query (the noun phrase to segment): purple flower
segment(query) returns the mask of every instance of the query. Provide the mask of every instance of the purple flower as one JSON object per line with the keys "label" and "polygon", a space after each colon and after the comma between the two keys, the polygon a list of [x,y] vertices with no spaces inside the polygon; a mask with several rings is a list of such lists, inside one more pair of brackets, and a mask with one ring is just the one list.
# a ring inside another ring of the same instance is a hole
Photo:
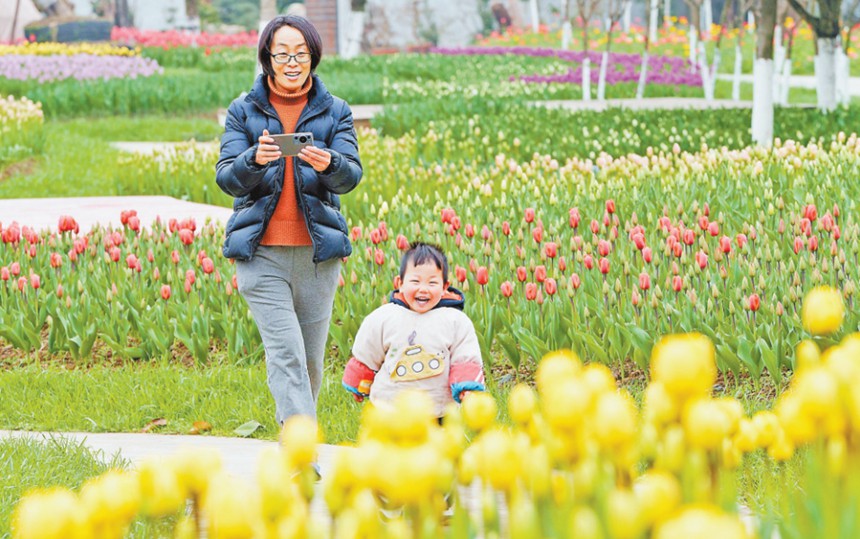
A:
{"label": "purple flower", "polygon": [[[598,81],[602,52],[594,51],[587,52],[535,47],[464,47],[462,48],[432,48],[429,53],[448,55],[463,55],[467,56],[480,55],[496,56],[509,55],[539,57],[553,57],[575,64],[566,73],[551,75],[528,75],[512,76],[508,79],[513,82],[518,80],[529,83],[559,83],[582,84],[582,64],[586,57],[591,61],[590,77],[593,83]],[[702,79],[697,66],[692,67],[688,59],[669,56],[649,56],[646,82],[650,84],[701,87]],[[641,64],[641,56],[633,53],[618,53],[610,52],[606,78],[607,85],[638,81]]]}
{"label": "purple flower", "polygon": [[83,54],[42,56],[36,55],[17,55],[13,54],[0,56],[0,77],[16,80],[26,80],[30,79],[45,83],[69,79],[84,80],[145,77],[164,72],[155,60],[136,56],[129,57],[123,56]]}

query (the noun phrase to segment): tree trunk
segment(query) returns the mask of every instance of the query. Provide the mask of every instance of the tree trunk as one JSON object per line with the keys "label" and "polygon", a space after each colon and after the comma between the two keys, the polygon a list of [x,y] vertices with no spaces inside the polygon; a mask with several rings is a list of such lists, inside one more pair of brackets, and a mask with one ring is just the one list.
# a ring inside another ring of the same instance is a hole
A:
{"label": "tree trunk", "polygon": [[671,17],[670,13],[671,7],[671,0],[664,0],[664,5],[663,24],[665,28],[671,25]]}
{"label": "tree trunk", "polygon": [[644,92],[646,84],[647,78],[647,70],[649,58],[649,54],[647,50],[642,54],[642,59],[639,79],[637,87],[636,98],[641,100],[644,96]]}
{"label": "tree trunk", "polygon": [[586,56],[583,61],[582,70],[582,81],[583,101],[591,101],[591,96],[590,89],[591,85],[590,66],[590,60],[588,56],[586,50]]}
{"label": "tree trunk", "polygon": [[650,7],[649,26],[648,39],[652,42],[656,42],[658,38],[657,33],[658,18],[659,14],[659,9],[658,0],[650,0]]}
{"label": "tree trunk", "polygon": [[736,101],[740,100],[740,92],[742,68],[742,55],[743,53],[740,41],[738,41],[735,46],[735,57],[733,77],[732,99]]}
{"label": "tree trunk", "polygon": [[597,101],[604,101],[605,99],[606,76],[608,67],[609,57],[609,51],[605,50],[602,55],[599,74],[597,94]]}
{"label": "tree trunk", "polygon": [[632,13],[632,2],[627,2],[623,12],[622,21],[622,28],[625,34],[630,32]]}
{"label": "tree trunk", "polygon": [[711,27],[713,23],[713,9],[711,0],[704,0],[702,7],[701,24],[701,30],[703,34],[703,38],[706,38],[710,35]]}
{"label": "tree trunk", "polygon": [[9,39],[10,43],[15,42],[15,37],[17,21],[19,15],[21,0],[16,0],[16,4],[12,20],[11,29],[11,34]]}
{"label": "tree trunk", "polygon": [[537,33],[539,28],[540,21],[539,16],[539,12],[537,0],[530,0],[529,4],[530,10],[530,14],[531,24],[533,32]]}
{"label": "tree trunk", "polygon": [[570,0],[563,0],[562,15],[563,22],[562,23],[562,49],[567,50],[569,49],[572,41],[572,26],[570,22]]}
{"label": "tree trunk", "polygon": [[836,55],[841,47],[839,37],[835,38],[817,38],[818,52],[814,59],[815,73],[817,84],[817,99],[818,107],[822,110],[832,110],[837,106],[836,91]]}
{"label": "tree trunk", "polygon": [[754,75],[752,125],[752,139],[755,144],[771,146],[773,137],[773,91],[772,86],[774,66],[773,61],[773,39],[776,20],[776,0],[760,0],[760,8],[757,19],[759,24],[756,29],[756,59],[754,65]]}
{"label": "tree trunk", "polygon": [[127,27],[131,25],[130,20],[128,4],[127,0],[116,0],[115,25],[121,27]]}
{"label": "tree trunk", "polygon": [[695,28],[691,23],[688,34],[689,46],[689,56],[690,68],[691,72],[695,71],[696,61],[696,53],[698,49],[698,33]]}
{"label": "tree trunk", "polygon": [[835,52],[835,85],[836,93],[835,97],[837,105],[848,105],[850,101],[849,82],[849,59],[843,47],[839,46]]}
{"label": "tree trunk", "polygon": [[511,19],[511,23],[513,27],[519,28],[523,28],[523,18],[520,4],[520,0],[508,0],[508,11]]}

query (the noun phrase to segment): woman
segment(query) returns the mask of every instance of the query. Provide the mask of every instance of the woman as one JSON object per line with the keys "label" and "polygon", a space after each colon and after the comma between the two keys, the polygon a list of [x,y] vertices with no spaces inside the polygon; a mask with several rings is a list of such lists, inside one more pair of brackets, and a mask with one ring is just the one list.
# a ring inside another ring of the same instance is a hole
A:
{"label": "woman", "polygon": [[[234,198],[234,212],[227,224],[223,255],[235,259],[239,292],[247,301],[261,335],[266,353],[268,386],[276,404],[276,418],[279,423],[296,414],[316,417],[316,404],[321,383],[326,343],[341,262],[352,251],[338,196],[353,190],[363,176],[351,111],[344,101],[331,95],[314,72],[322,56],[321,38],[311,22],[297,15],[273,18],[261,35],[258,55],[263,71],[247,95],[238,98],[229,106],[216,174],[218,186]],[[296,157],[283,157],[271,134],[312,132],[315,145],[304,148]]]}

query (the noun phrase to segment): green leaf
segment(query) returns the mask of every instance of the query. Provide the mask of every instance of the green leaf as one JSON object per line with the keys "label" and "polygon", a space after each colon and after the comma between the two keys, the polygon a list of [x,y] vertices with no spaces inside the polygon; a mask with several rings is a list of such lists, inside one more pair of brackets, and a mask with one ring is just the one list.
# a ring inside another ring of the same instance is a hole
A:
{"label": "green leaf", "polygon": [[518,369],[521,362],[521,354],[513,337],[507,334],[497,334],[497,340],[504,350],[512,366],[516,369]]}
{"label": "green leaf", "polygon": [[753,378],[759,378],[762,370],[762,366],[754,355],[754,347],[752,343],[745,339],[741,338],[739,341],[737,355],[750,372]]}
{"label": "green leaf", "polygon": [[233,432],[238,435],[244,437],[248,437],[261,427],[262,425],[258,422],[254,420],[251,420],[236,428]]}
{"label": "green leaf", "polygon": [[775,350],[761,338],[759,338],[756,344],[761,358],[764,365],[773,379],[778,384],[781,382],[782,378],[779,358]]}

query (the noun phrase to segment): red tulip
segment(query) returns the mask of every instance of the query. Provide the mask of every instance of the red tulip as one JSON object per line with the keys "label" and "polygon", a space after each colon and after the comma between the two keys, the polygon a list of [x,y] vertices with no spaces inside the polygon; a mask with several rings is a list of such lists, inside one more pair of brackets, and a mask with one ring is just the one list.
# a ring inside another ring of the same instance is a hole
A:
{"label": "red tulip", "polygon": [[819,228],[829,232],[832,230],[834,223],[833,217],[827,212],[819,221]]}
{"label": "red tulip", "polygon": [[140,219],[136,216],[131,216],[128,220],[128,228],[132,230],[132,231],[139,232],[140,230],[141,222],[140,224]]}
{"label": "red tulip", "polygon": [[180,255],[178,251],[177,250],[173,250],[171,254],[171,259],[174,264],[178,264],[180,261]]}
{"label": "red tulip", "polygon": [[535,217],[535,210],[532,208],[527,208],[524,213],[524,218],[526,223],[531,223],[534,221]]}
{"label": "red tulip", "polygon": [[357,226],[353,226],[351,230],[351,237],[352,241],[356,241],[360,239],[362,236],[362,231],[361,227]]}
{"label": "red tulip", "polygon": [[500,289],[504,297],[508,298],[512,296],[513,292],[513,284],[509,281],[504,281],[501,285]]}
{"label": "red tulip", "polygon": [[138,260],[135,254],[129,254],[126,258],[126,263],[128,268],[133,269],[135,269],[138,263]]}
{"label": "red tulip", "polygon": [[601,273],[605,275],[609,272],[610,268],[610,264],[608,259],[606,258],[601,258],[598,262],[598,266]]}
{"label": "red tulip", "polygon": [[644,235],[638,232],[633,234],[631,238],[636,248],[640,251],[646,247],[646,243]]}
{"label": "red tulip", "polygon": [[410,246],[409,242],[406,237],[402,234],[398,234],[395,241],[397,248],[402,251],[408,250]]}
{"label": "red tulip", "polygon": [[804,207],[803,216],[811,222],[817,220],[817,209],[814,204],[810,204]]}
{"label": "red tulip", "polygon": [[114,262],[118,262],[121,256],[121,250],[117,247],[111,247],[109,251],[109,255],[111,260]]}
{"label": "red tulip", "polygon": [[708,224],[708,233],[713,237],[715,237],[719,235],[720,231],[718,222],[715,221]]}
{"label": "red tulip", "polygon": [[478,268],[478,264],[476,260],[473,258],[469,260],[469,269],[471,273],[476,273]]}
{"label": "red tulip", "polygon": [[35,258],[37,254],[36,246],[33,244],[31,244],[28,250],[28,254],[30,258]]}
{"label": "red tulip", "polygon": [[781,218],[780,218],[778,226],[778,232],[781,236],[785,231],[785,223],[783,219]]}
{"label": "red tulip", "polygon": [[511,229],[510,224],[507,220],[502,223],[502,231],[505,236],[509,236],[511,232]]}
{"label": "red tulip", "polygon": [[609,213],[605,211],[603,218],[603,226],[608,228],[611,222]]}
{"label": "red tulip", "polygon": [[651,263],[653,256],[652,251],[650,247],[646,247],[642,249],[642,253],[643,259],[646,263]]}
{"label": "red tulip", "polygon": [[454,231],[453,227],[450,227],[451,235],[452,235],[456,234],[455,239],[455,244],[459,249],[462,245],[462,237],[459,233]]}
{"label": "red tulip", "polygon": [[806,218],[802,218],[799,223],[800,229],[802,234],[809,236],[812,232],[812,228],[811,221]]}
{"label": "red tulip", "polygon": [[607,213],[611,214],[615,213],[616,209],[615,203],[613,199],[608,199],[605,204]]}
{"label": "red tulip", "polygon": [[592,220],[590,224],[590,228],[593,234],[595,234],[595,235],[599,233],[599,228],[600,226],[597,220]]}
{"label": "red tulip", "polygon": [[676,274],[673,278],[672,283],[672,287],[675,292],[680,292],[680,289],[681,291],[683,285],[683,281],[681,277],[677,275]]}
{"label": "red tulip", "polygon": [[489,241],[492,237],[492,233],[487,225],[483,225],[481,231],[481,236],[484,241]]}
{"label": "red tulip", "polygon": [[466,224],[465,229],[465,233],[468,238],[473,238],[475,235],[475,230],[473,225],[471,224]]}
{"label": "red tulip", "polygon": [[62,299],[64,295],[64,290],[62,285],[58,284],[56,291],[56,295],[58,299]]}
{"label": "red tulip", "polygon": [[516,268],[516,273],[518,281],[523,282],[527,279],[527,270],[524,266],[520,266]]}
{"label": "red tulip", "polygon": [[194,233],[190,229],[186,228],[179,229],[179,237],[181,241],[184,245],[192,245],[194,238]]}
{"label": "red tulip", "polygon": [[677,258],[681,257],[683,252],[683,248],[681,244],[679,243],[675,243],[673,247],[673,253]]}
{"label": "red tulip", "polygon": [[193,283],[193,282],[187,279],[186,279],[184,283],[184,289],[186,293],[190,293],[192,289]]}
{"label": "red tulip", "polygon": [[459,217],[459,216],[454,215],[451,221],[451,225],[454,229],[456,231],[460,229],[461,225],[461,221]]}
{"label": "red tulip", "polygon": [[171,288],[169,284],[164,284],[161,288],[161,296],[164,300],[168,300],[171,296]]}
{"label": "red tulip", "polygon": [[238,290],[238,287],[237,276],[235,273],[231,278],[231,284],[233,288]]}
{"label": "red tulip", "polygon": [[345,281],[342,274],[339,274],[338,281],[338,287],[340,287],[341,288],[345,286]]}
{"label": "red tulip", "polygon": [[611,250],[611,245],[608,241],[604,240],[599,240],[597,248],[598,250],[598,254],[602,257],[608,256]]}
{"label": "red tulip", "polygon": [[544,289],[547,295],[552,296],[557,292],[557,284],[555,278],[547,278],[544,283]]}
{"label": "red tulip", "polygon": [[663,231],[668,231],[671,227],[671,220],[666,216],[661,216],[659,220],[658,219],[658,224],[659,228]]}
{"label": "red tulip", "polygon": [[372,229],[370,233],[370,237],[371,241],[374,245],[378,245],[381,241],[381,232],[377,229]]}
{"label": "red tulip", "polygon": [[646,272],[642,272],[639,276],[639,286],[642,291],[650,289],[651,284],[650,275]]}
{"label": "red tulip", "polygon": [[545,265],[539,265],[535,267],[534,273],[535,279],[538,283],[542,283],[546,280],[547,276],[547,271]]}
{"label": "red tulip", "polygon": [[152,276],[153,280],[156,281],[160,279],[160,272],[157,266],[153,269]]}
{"label": "red tulip", "polygon": [[584,265],[587,270],[589,270],[593,269],[594,264],[592,255],[585,255],[583,259]]}
{"label": "red tulip", "polygon": [[558,245],[554,242],[547,242],[544,247],[544,252],[548,258],[555,258],[557,255],[557,251]]}
{"label": "red tulip", "polygon": [[7,281],[9,280],[11,276],[10,273],[9,268],[5,266],[3,266],[0,270],[0,280]]}
{"label": "red tulip", "polygon": [[574,290],[578,289],[581,285],[581,280],[577,273],[575,273],[571,275],[571,280],[570,278],[571,285],[574,289]]}
{"label": "red tulip", "polygon": [[215,269],[213,260],[208,257],[204,257],[201,264],[203,272],[206,274],[210,274],[214,272]]}
{"label": "red tulip", "polygon": [[467,272],[466,268],[460,266],[456,266],[455,270],[455,274],[457,279],[459,283],[462,283],[466,281],[467,277]]}
{"label": "red tulip", "polygon": [[678,239],[673,235],[669,235],[666,239],[666,245],[668,249],[673,250],[675,245],[678,243]]}
{"label": "red tulip", "polygon": [[684,244],[688,245],[688,246],[693,244],[695,240],[695,235],[693,230],[691,229],[685,229],[683,235],[682,234]]}
{"label": "red tulip", "polygon": [[570,227],[574,229],[578,228],[578,226],[581,220],[581,216],[578,208],[573,208],[569,210],[569,223]]}
{"label": "red tulip", "polygon": [[39,289],[41,285],[40,277],[39,275],[34,273],[35,274],[30,275],[30,283],[33,289]]}
{"label": "red tulip", "polygon": [[723,235],[720,239],[719,243],[720,249],[724,254],[728,254],[732,251],[731,243],[731,239],[727,236]]}
{"label": "red tulip", "polygon": [[525,293],[527,301],[532,301],[536,299],[538,289],[536,284],[532,282],[528,282],[525,287]]}
{"label": "red tulip", "polygon": [[170,218],[168,222],[168,230],[172,233],[176,232],[179,228],[177,219],[174,218]]}
{"label": "red tulip", "polygon": [[696,261],[700,269],[704,270],[707,265],[708,260],[708,256],[702,251],[698,251],[695,256]]}
{"label": "red tulip", "polygon": [[185,280],[191,282],[189,283],[193,284],[196,282],[196,275],[194,270],[192,269],[188,269],[185,274]]}
{"label": "red tulip", "polygon": [[698,224],[700,228],[700,229],[704,231],[708,229],[709,225],[709,222],[708,217],[704,216],[700,216],[698,220]]}
{"label": "red tulip", "polygon": [[671,271],[673,275],[679,275],[680,271],[677,262],[673,261],[671,265]]}
{"label": "red tulip", "polygon": [[488,269],[484,266],[480,266],[477,270],[476,275],[476,279],[478,284],[483,286],[487,284],[489,279],[488,274]]}
{"label": "red tulip", "polygon": [[563,273],[564,272],[566,271],[567,267],[566,261],[564,257],[560,257],[558,263],[558,267],[559,271]]}
{"label": "red tulip", "polygon": [[543,228],[539,226],[535,228],[534,228],[532,232],[532,235],[535,242],[539,244],[542,242]]}
{"label": "red tulip", "polygon": [[809,238],[808,243],[808,248],[810,252],[815,252],[817,251],[819,242],[818,243],[818,238],[815,234]]}
{"label": "red tulip", "polygon": [[23,292],[26,286],[28,281],[26,277],[22,276],[18,278],[17,284],[19,291]]}
{"label": "red tulip", "polygon": [[50,264],[52,268],[58,268],[62,266],[62,258],[60,254],[56,252],[52,252],[50,256]]}
{"label": "red tulip", "polygon": [[59,217],[59,221],[58,228],[60,233],[69,232],[73,232],[77,234],[79,231],[79,227],[77,223],[73,217],[65,215]]}
{"label": "red tulip", "polygon": [[196,222],[193,218],[184,219],[178,222],[178,229],[186,228],[192,231],[192,232],[196,231]]}
{"label": "red tulip", "polygon": [[703,212],[705,216],[709,216],[710,213],[709,204],[706,202],[703,207]]}
{"label": "red tulip", "polygon": [[736,243],[739,249],[743,249],[743,248],[748,242],[747,236],[743,233],[739,233],[736,237]]}
{"label": "red tulip", "polygon": [[759,310],[761,302],[760,297],[756,294],[751,294],[748,299],[748,307],[751,311],[755,312]]}
{"label": "red tulip", "polygon": [[385,260],[385,256],[384,252],[380,249],[376,249],[374,256],[374,260],[375,262],[378,266],[382,266],[384,264]]}
{"label": "red tulip", "polygon": [[840,215],[840,211],[838,205],[834,203],[833,212],[834,219],[835,217],[837,220]]}
{"label": "red tulip", "polygon": [[450,225],[456,213],[452,208],[444,208],[441,212],[441,218],[442,222]]}
{"label": "red tulip", "polygon": [[839,251],[838,246],[838,245],[835,239],[831,243],[831,256],[837,256]]}
{"label": "red tulip", "polygon": [[840,228],[838,225],[834,225],[833,228],[833,237],[835,240],[839,240],[841,236],[841,233]]}
{"label": "red tulip", "polygon": [[804,248],[804,243],[803,239],[799,237],[795,237],[793,249],[794,249],[794,253],[797,254]]}

